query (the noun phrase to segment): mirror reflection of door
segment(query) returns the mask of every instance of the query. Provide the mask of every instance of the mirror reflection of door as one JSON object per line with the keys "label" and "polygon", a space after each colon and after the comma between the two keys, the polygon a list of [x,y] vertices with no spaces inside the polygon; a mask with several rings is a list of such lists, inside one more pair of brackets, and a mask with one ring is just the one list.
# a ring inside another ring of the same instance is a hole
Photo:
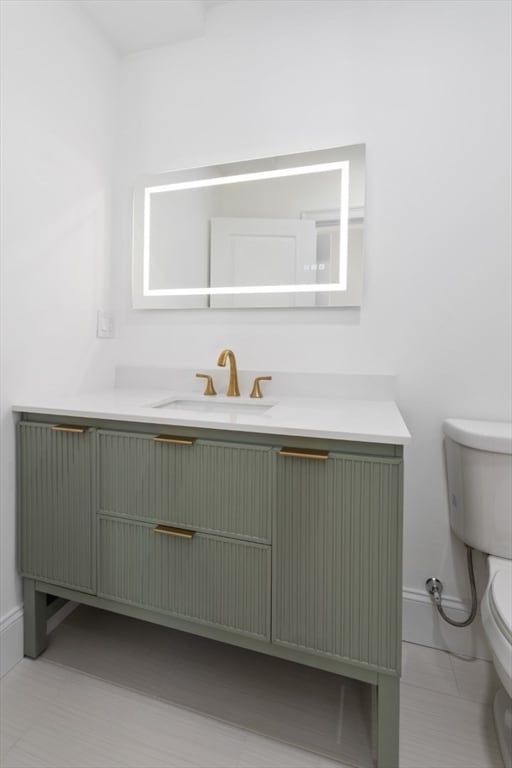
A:
{"label": "mirror reflection of door", "polygon": [[[316,233],[315,222],[310,220],[290,219],[223,218],[218,217],[211,219],[210,257],[210,283],[212,287],[287,286],[316,283]],[[211,307],[254,307],[313,306],[315,302],[315,293],[259,293],[211,295]]]}

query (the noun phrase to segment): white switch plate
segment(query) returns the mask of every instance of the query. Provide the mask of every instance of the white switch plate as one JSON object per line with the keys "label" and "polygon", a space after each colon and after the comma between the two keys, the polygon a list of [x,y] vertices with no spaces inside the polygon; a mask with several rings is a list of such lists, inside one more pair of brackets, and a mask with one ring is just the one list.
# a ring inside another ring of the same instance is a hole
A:
{"label": "white switch plate", "polygon": [[114,338],[114,313],[98,310],[97,315],[97,327],[96,334],[98,338]]}

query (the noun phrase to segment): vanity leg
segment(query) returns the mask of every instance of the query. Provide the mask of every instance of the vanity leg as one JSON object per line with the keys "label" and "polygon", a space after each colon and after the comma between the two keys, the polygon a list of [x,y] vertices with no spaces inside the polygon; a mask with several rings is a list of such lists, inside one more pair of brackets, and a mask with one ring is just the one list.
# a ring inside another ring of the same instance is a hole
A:
{"label": "vanity leg", "polygon": [[378,679],[377,704],[377,764],[378,768],[399,768],[399,725],[400,703],[400,678],[387,675],[380,674]]}
{"label": "vanity leg", "polygon": [[24,655],[33,658],[38,656],[47,648],[46,618],[47,620],[46,593],[36,592],[34,580],[25,578],[23,582],[24,606]]}

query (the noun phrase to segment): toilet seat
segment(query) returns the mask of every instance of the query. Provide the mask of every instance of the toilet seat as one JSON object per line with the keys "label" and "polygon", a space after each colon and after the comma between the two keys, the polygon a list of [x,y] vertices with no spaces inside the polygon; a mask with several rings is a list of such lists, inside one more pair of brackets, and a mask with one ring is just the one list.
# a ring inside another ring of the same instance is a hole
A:
{"label": "toilet seat", "polygon": [[489,597],[490,607],[496,623],[508,642],[512,645],[512,574],[503,569],[495,573],[490,586]]}
{"label": "toilet seat", "polygon": [[511,603],[512,591],[512,562],[491,556],[488,560],[490,578],[481,603],[481,612],[483,628],[490,646],[496,670],[505,689],[510,697],[512,697],[512,607]]}

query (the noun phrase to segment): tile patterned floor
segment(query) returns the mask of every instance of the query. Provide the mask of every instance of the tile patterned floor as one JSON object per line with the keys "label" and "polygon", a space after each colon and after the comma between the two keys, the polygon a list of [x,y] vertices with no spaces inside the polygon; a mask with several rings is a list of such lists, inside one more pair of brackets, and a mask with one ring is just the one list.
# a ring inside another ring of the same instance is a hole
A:
{"label": "tile patterned floor", "polygon": [[[340,768],[340,764],[120,687],[44,660],[31,661],[26,658],[3,678],[0,687],[0,764],[2,768],[87,768],[91,767],[156,768],[180,766],[184,768]],[[485,661],[461,659],[444,652],[404,643],[401,707],[401,768],[502,768],[491,712],[491,701],[498,684],[492,665]]]}

